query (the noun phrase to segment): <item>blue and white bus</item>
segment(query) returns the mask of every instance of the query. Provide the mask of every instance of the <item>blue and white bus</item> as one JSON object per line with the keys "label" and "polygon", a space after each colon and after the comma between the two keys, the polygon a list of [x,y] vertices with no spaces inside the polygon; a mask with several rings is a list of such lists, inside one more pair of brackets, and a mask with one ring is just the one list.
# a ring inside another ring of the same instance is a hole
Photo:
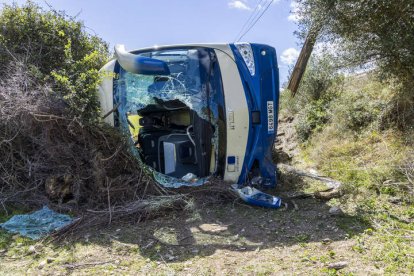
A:
{"label": "blue and white bus", "polygon": [[240,184],[249,183],[253,180],[266,187],[276,186],[276,171],[271,156],[277,128],[279,89],[278,67],[275,49],[267,45],[244,43],[231,43],[229,44],[198,44],[159,46],[131,51],[126,51],[123,45],[116,45],[115,50],[115,58],[101,69],[107,73],[99,88],[99,93],[102,115],[106,115],[104,120],[111,125],[128,130],[138,157],[155,174],[182,181],[190,175],[197,179],[207,179],[211,176],[219,176],[226,182]]}

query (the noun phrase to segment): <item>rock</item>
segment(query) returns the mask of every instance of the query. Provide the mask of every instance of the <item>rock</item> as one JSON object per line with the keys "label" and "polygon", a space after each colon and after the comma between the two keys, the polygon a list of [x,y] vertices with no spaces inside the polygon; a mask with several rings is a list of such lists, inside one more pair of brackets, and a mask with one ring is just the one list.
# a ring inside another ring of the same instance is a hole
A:
{"label": "rock", "polygon": [[44,260],[40,262],[38,266],[39,270],[40,269],[44,268],[47,263],[47,260]]}
{"label": "rock", "polygon": [[310,170],[309,168],[309,172],[312,174],[317,175],[320,173],[316,172],[318,171],[312,168]]}
{"label": "rock", "polygon": [[329,209],[329,214],[333,215],[334,216],[342,215],[343,213],[342,209],[341,208],[337,206],[334,206]]}
{"label": "rock", "polygon": [[36,253],[36,249],[35,246],[31,245],[33,246],[31,246],[28,248],[28,252],[29,254],[33,254]]}
{"label": "rock", "polygon": [[332,240],[328,238],[326,238],[322,240],[322,241],[323,244],[327,244],[331,242],[332,242]]}
{"label": "rock", "polygon": [[389,202],[393,204],[400,204],[402,201],[401,197],[391,197],[390,199],[389,197]]}
{"label": "rock", "polygon": [[331,269],[339,270],[344,268],[348,266],[348,262],[344,261],[339,262],[333,263],[328,264],[328,268]]}
{"label": "rock", "polygon": [[220,232],[228,230],[228,226],[226,225],[214,224],[214,223],[212,224],[203,224],[199,226],[203,231],[217,233],[215,232]]}
{"label": "rock", "polygon": [[169,254],[167,254],[164,256],[168,259],[167,260],[171,261],[175,259],[175,257]]}

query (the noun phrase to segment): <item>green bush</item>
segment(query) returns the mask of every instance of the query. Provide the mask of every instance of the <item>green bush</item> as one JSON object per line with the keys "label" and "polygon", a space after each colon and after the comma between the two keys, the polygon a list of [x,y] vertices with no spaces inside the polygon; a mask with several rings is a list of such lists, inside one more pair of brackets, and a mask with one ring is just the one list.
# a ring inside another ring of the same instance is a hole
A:
{"label": "green bush", "polygon": [[376,81],[374,76],[367,74],[351,76],[347,78],[344,91],[333,101],[330,107],[333,119],[332,124],[336,126],[340,131],[349,131],[357,135],[367,130],[380,130],[382,119],[390,103],[393,96],[396,92],[390,90],[388,86]]}
{"label": "green bush", "polygon": [[103,40],[96,36],[88,34],[85,30],[83,23],[71,18],[62,12],[58,12],[51,10],[46,11],[33,2],[29,1],[21,7],[16,4],[4,5],[0,15],[0,77],[4,77],[10,62],[20,62],[25,64],[32,72],[40,83],[49,83],[55,92],[59,92],[69,106],[74,116],[87,120],[95,120],[98,114],[99,106],[96,95],[96,88],[100,79],[99,70],[107,61],[109,57],[108,46]]}
{"label": "green bush", "polygon": [[312,133],[322,130],[329,119],[328,106],[329,102],[322,100],[316,100],[318,101],[313,101],[306,105],[304,109],[299,113],[299,118],[298,122],[296,126],[296,130],[299,138],[302,142],[306,141],[310,137]]}
{"label": "green bush", "polygon": [[300,140],[304,142],[313,134],[311,133],[321,131],[330,118],[330,113],[329,108],[332,101],[341,94],[344,78],[336,69],[334,63],[334,59],[329,56],[319,57],[312,57],[309,63],[295,98],[291,98],[290,95],[282,95],[281,106],[283,113],[283,108],[288,109],[289,113],[297,112],[294,114],[290,114],[298,117],[298,121],[296,128]]}

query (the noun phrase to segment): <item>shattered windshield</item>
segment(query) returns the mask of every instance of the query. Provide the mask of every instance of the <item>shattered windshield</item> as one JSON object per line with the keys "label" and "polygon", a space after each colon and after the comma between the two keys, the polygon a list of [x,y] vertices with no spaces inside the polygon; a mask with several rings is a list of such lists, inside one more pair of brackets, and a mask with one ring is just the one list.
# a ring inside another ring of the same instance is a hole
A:
{"label": "shattered windshield", "polygon": [[184,49],[163,50],[140,53],[138,55],[164,61],[168,66],[170,75],[150,75],[136,74],[126,71],[120,66],[119,71],[119,77],[115,84],[114,95],[114,104],[119,105],[117,119],[120,126],[129,131],[138,157],[146,164],[160,183],[165,182],[165,186],[179,186],[188,184],[195,185],[204,183],[205,179],[216,172],[219,153],[219,110],[224,109],[224,104],[219,66],[215,59],[214,51],[204,48]]}

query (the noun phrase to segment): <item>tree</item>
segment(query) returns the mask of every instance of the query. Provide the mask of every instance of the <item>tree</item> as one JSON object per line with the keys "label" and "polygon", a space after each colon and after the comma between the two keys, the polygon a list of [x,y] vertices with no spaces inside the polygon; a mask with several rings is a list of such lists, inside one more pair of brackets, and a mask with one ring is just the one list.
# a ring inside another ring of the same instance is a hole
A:
{"label": "tree", "polygon": [[414,119],[414,5],[413,0],[319,0],[298,0],[300,9],[298,16],[300,20],[299,24],[303,34],[313,26],[322,25],[320,40],[332,43],[339,43],[341,47],[340,62],[344,67],[355,67],[372,63],[378,70],[380,79],[392,82],[400,91],[399,96],[395,101],[397,110],[390,111],[393,113],[406,114],[403,124]]}
{"label": "tree", "polygon": [[25,5],[20,7],[16,4],[4,5],[0,15],[0,77],[4,76],[10,62],[19,62],[24,64],[32,73],[40,83],[49,83],[55,92],[60,93],[74,115],[87,120],[95,120],[98,114],[99,106],[96,95],[96,88],[100,78],[98,70],[106,63],[109,57],[108,46],[102,39],[86,32],[83,23],[66,15],[65,13],[52,10],[45,10],[29,0]]}
{"label": "tree", "polygon": [[383,0],[345,0],[299,0],[302,8],[300,13],[301,23],[302,27],[307,28],[313,25],[323,25],[323,39],[330,40],[340,37],[345,44],[346,49],[349,54],[350,65],[357,65],[368,62],[375,61],[384,71],[388,72],[392,75],[404,76],[410,73],[413,77],[414,69],[414,3],[412,0],[397,0],[393,1]]}

